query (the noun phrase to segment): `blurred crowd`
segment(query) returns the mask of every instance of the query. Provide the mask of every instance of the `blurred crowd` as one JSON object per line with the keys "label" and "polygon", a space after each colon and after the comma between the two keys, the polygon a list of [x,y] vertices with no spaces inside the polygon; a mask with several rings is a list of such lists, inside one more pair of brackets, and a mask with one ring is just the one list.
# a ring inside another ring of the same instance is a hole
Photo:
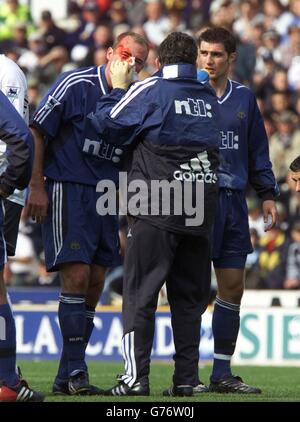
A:
{"label": "blurred crowd", "polygon": [[[144,79],[155,71],[154,62],[158,46],[168,33],[175,31],[187,32],[196,38],[204,28],[214,24],[233,31],[238,41],[238,57],[232,71],[231,78],[251,87],[255,92],[264,120],[269,139],[271,161],[281,192],[278,202],[279,222],[270,232],[265,233],[260,204],[250,187],[248,195],[249,219],[254,252],[247,259],[246,287],[254,289],[300,289],[300,196],[291,190],[291,182],[288,178],[288,166],[300,152],[300,0],[100,0],[69,0],[66,18],[56,21],[51,10],[43,10],[37,23],[31,20],[31,2],[24,0],[0,0],[0,51],[16,61],[27,75],[31,116],[42,97],[61,72],[84,66],[106,64],[106,51],[120,33],[130,30],[140,33],[147,38],[151,46],[147,64],[139,76]],[[11,285],[59,285],[56,274],[45,273],[40,228],[28,219],[24,208],[15,258],[10,259],[6,272],[7,283]],[[117,294],[121,294],[122,264],[120,260],[108,275],[109,281],[107,285]],[[121,221],[120,232],[124,250],[126,235],[126,224]]]}

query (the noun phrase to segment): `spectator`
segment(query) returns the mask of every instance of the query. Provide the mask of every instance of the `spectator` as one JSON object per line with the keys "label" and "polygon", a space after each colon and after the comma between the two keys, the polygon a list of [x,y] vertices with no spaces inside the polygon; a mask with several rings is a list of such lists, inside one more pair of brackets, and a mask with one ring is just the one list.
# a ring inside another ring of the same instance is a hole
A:
{"label": "spectator", "polygon": [[300,28],[298,25],[294,25],[289,27],[288,32],[288,40],[283,44],[279,47],[280,54],[281,56],[281,64],[287,69],[290,67],[294,58],[300,55]]}
{"label": "spectator", "polygon": [[242,0],[239,4],[239,17],[234,21],[233,28],[234,33],[239,37],[242,41],[247,42],[251,41],[251,32],[252,28],[255,24],[263,22],[263,15],[259,11],[259,7],[258,3],[250,0]]}
{"label": "spectator", "polygon": [[259,257],[258,264],[261,278],[260,285],[262,289],[282,289],[284,286],[284,281],[286,278],[287,263],[289,243],[290,243],[284,231],[279,227],[274,227],[269,231],[260,239],[259,246]]}
{"label": "spectator", "polygon": [[232,30],[232,27],[235,20],[237,6],[233,0],[215,0],[211,3],[210,10],[210,20],[213,25],[223,27],[229,30]]}
{"label": "spectator", "polygon": [[9,258],[9,263],[11,274],[11,284],[14,286],[32,286],[37,283],[38,275],[38,262],[37,257],[35,253],[34,246],[32,240],[26,232],[25,227],[25,222],[27,218],[27,213],[26,208],[24,208],[22,214],[20,222],[18,237],[16,246],[16,250],[14,256]]}
{"label": "spectator", "polygon": [[299,156],[293,160],[289,167],[290,171],[290,177],[293,182],[295,182],[295,188],[296,192],[300,192],[300,156]]}
{"label": "spectator", "polygon": [[274,30],[281,34],[284,29],[283,26],[284,17],[283,19],[283,12],[284,8],[282,2],[279,0],[265,0],[262,2],[264,21],[264,25],[268,31],[270,30]]}
{"label": "spectator", "polygon": [[260,274],[258,265],[259,255],[259,242],[260,238],[256,229],[250,227],[250,233],[251,241],[253,252],[247,256],[245,267],[245,289],[256,289],[260,288]]}
{"label": "spectator", "polygon": [[30,23],[30,16],[29,12],[28,5],[24,4],[20,4],[18,0],[4,0],[0,5],[0,40],[12,38],[14,29],[18,21],[19,22],[23,22],[28,26]]}
{"label": "spectator", "polygon": [[284,289],[300,289],[300,223],[298,220],[293,226],[291,232],[292,242],[289,247],[288,252],[286,278],[283,284]]}
{"label": "spectator", "polygon": [[257,233],[258,237],[260,237],[265,234],[264,225],[264,221],[262,212],[261,208],[261,204],[259,200],[255,197],[252,197],[252,196],[247,198],[248,213],[249,219],[249,227],[250,229],[254,229]]}
{"label": "spectator", "polygon": [[278,181],[281,183],[285,182],[286,176],[287,175],[290,163],[300,150],[300,131],[296,126],[298,118],[294,112],[286,110],[276,115],[275,120],[277,131],[270,137],[270,157],[272,162],[275,175]]}
{"label": "spectator", "polygon": [[145,2],[142,0],[122,0],[123,5],[125,8],[127,12],[127,16],[129,25],[133,28],[131,30],[135,32],[134,27],[137,26],[142,26],[145,20]]}
{"label": "spectator", "polygon": [[159,46],[163,40],[170,30],[170,23],[168,18],[163,14],[162,0],[143,0],[145,4],[146,8],[146,20],[144,24],[144,29],[146,33],[148,40],[155,46]]}
{"label": "spectator", "polygon": [[97,47],[94,52],[93,59],[93,65],[98,66],[105,65],[107,62],[107,49],[104,47]]}
{"label": "spectator", "polygon": [[280,116],[286,111],[291,109],[291,98],[290,91],[286,90],[288,91],[273,91],[270,98],[270,111],[272,114],[273,119],[279,119],[280,121]]}
{"label": "spectator", "polygon": [[51,12],[48,10],[44,10],[41,14],[41,18],[39,27],[47,48],[48,53],[53,47],[59,46],[63,46],[66,35],[65,31],[57,26],[53,20]]}
{"label": "spectator", "polygon": [[36,68],[39,64],[40,60],[47,54],[47,47],[42,35],[40,32],[32,32],[28,38],[28,50],[25,50],[21,55],[18,61],[19,66],[27,73],[31,74]]}

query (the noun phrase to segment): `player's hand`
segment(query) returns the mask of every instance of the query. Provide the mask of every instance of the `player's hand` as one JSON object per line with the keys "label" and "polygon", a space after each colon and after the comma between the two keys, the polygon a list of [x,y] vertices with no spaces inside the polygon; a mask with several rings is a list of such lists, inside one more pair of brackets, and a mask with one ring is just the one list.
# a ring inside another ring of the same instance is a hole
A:
{"label": "player's hand", "polygon": [[125,61],[117,60],[113,60],[110,66],[110,71],[112,86],[114,88],[120,88],[126,90],[127,90],[128,86],[133,82],[134,78],[134,65],[131,64]]}
{"label": "player's hand", "polygon": [[271,200],[265,200],[262,205],[264,222],[265,225],[264,230],[267,231],[271,230],[275,225],[277,220],[277,211],[275,201]]}
{"label": "player's hand", "polygon": [[39,187],[37,188],[30,188],[29,194],[27,202],[28,208],[28,212],[32,219],[38,223],[43,223],[47,216],[49,201],[47,193],[43,187]]}

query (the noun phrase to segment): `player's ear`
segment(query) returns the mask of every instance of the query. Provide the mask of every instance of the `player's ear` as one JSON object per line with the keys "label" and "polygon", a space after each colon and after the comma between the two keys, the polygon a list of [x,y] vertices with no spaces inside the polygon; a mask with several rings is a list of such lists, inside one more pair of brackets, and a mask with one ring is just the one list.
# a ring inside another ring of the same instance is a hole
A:
{"label": "player's ear", "polygon": [[157,72],[161,67],[161,64],[157,56],[155,59],[155,64]]}
{"label": "player's ear", "polygon": [[106,54],[106,57],[108,61],[111,59],[114,53],[114,51],[112,47],[109,47]]}
{"label": "player's ear", "polygon": [[229,62],[230,64],[234,62],[235,62],[236,58],[236,53],[234,52],[235,53],[231,53],[229,56]]}

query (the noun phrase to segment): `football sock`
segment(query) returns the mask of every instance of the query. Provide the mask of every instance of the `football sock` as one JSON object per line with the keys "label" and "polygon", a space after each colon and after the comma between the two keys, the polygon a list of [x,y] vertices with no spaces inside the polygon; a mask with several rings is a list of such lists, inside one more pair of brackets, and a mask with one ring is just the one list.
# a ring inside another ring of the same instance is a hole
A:
{"label": "football sock", "polygon": [[[68,359],[66,351],[64,347],[63,347],[58,370],[55,383],[65,383],[69,376],[68,369]],[[95,312],[95,308],[90,306],[86,305],[86,326],[84,338],[85,349],[86,349],[94,327],[94,321],[93,323]],[[87,371],[87,366],[86,369]]]}
{"label": "football sock", "polygon": [[225,378],[232,375],[230,365],[231,358],[234,352],[239,329],[240,321],[239,310],[240,312],[240,305],[234,304],[224,301],[217,297],[215,304],[212,323],[212,329],[214,340],[214,357],[212,374],[211,378],[215,381]]}
{"label": "football sock", "polygon": [[64,382],[67,380],[68,380],[69,375],[68,370],[68,360],[66,351],[64,346],[63,346],[59,364],[59,366],[55,382],[60,383]]}
{"label": "football sock", "polygon": [[19,381],[19,377],[16,373],[16,333],[15,322],[9,304],[2,304],[0,307],[0,380],[4,381],[7,385],[12,386],[16,385]]}
{"label": "football sock", "polygon": [[[72,372],[80,370],[86,370],[86,367],[84,359],[85,355],[85,343],[84,339],[86,327],[85,299],[85,295],[64,293],[60,295],[58,313],[60,326],[63,339],[63,350],[62,354],[65,352],[68,364],[68,372],[67,379]],[[61,371],[62,379],[64,379],[64,375]],[[60,373],[58,375],[60,379]]]}
{"label": "football sock", "polygon": [[[86,305],[86,325],[84,338],[84,342],[85,352],[88,345],[94,326],[94,324],[95,308],[90,306]],[[85,367],[87,372],[88,372],[88,368],[85,362]]]}

